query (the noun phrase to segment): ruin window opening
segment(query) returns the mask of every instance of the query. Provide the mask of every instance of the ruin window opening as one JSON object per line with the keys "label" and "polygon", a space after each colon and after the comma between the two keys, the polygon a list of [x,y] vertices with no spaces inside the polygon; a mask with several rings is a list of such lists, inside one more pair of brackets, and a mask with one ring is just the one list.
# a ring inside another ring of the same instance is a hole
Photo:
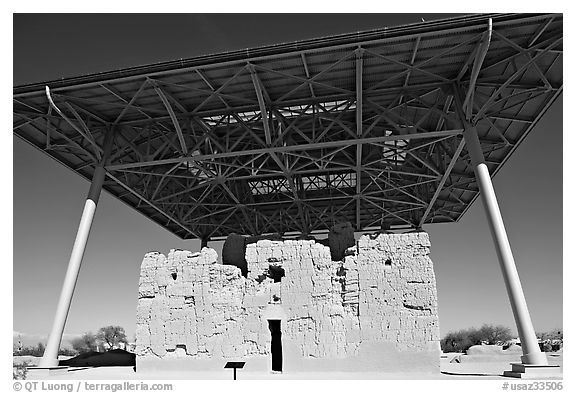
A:
{"label": "ruin window opening", "polygon": [[268,270],[268,277],[272,278],[275,284],[281,282],[282,277],[285,277],[285,270],[280,266],[274,264],[270,264]]}

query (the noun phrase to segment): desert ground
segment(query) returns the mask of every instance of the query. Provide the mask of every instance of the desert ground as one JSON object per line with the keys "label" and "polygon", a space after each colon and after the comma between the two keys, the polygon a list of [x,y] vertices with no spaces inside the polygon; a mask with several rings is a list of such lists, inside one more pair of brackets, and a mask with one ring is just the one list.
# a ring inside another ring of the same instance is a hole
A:
{"label": "desert ground", "polygon": [[[237,371],[237,378],[245,380],[278,379],[304,380],[309,379],[354,379],[377,380],[393,379],[402,380],[464,380],[477,379],[481,380],[510,379],[501,375],[503,371],[511,369],[510,362],[520,362],[520,353],[513,355],[478,354],[474,355],[458,354],[443,354],[440,363],[440,373],[419,373],[353,372],[287,372],[280,374],[275,374],[264,372],[249,372]],[[187,373],[177,372],[135,373],[132,367],[101,367],[99,368],[71,368],[64,374],[49,376],[44,379],[61,380],[201,380],[227,380],[232,379],[232,370],[226,369],[211,371],[191,371]],[[563,366],[563,351],[546,354],[550,365],[559,365],[561,375]],[[14,357],[14,365],[26,360],[31,364],[37,364],[37,360],[29,357]]]}

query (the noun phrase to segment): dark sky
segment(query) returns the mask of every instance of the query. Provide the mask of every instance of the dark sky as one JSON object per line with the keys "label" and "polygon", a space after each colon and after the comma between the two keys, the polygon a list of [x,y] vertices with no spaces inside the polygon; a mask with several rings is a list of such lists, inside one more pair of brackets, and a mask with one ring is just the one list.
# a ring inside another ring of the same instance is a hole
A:
{"label": "dark sky", "polygon": [[[14,86],[212,53],[409,23],[443,18],[450,15],[410,14],[339,14],[329,15],[227,14],[65,15],[26,15],[14,15]],[[13,136],[13,238],[14,330],[30,334],[48,334],[89,183]],[[493,180],[536,331],[562,327],[562,100],[561,96]],[[82,333],[109,324],[123,325],[131,336],[134,332],[139,268],[143,255],[152,249],[167,253],[170,248],[199,249],[199,241],[182,241],[104,192],[96,214],[65,333]],[[459,223],[424,226],[430,235],[438,289],[441,333],[486,323],[504,324],[515,329],[502,277],[479,198]]]}
{"label": "dark sky", "polygon": [[106,71],[208,54],[332,35],[418,22],[423,18],[428,21],[458,14],[441,14],[342,14],[320,15],[314,14],[293,16],[280,14],[137,14],[133,15],[107,14],[98,16],[85,14],[15,14],[14,19],[14,85],[43,81]]}

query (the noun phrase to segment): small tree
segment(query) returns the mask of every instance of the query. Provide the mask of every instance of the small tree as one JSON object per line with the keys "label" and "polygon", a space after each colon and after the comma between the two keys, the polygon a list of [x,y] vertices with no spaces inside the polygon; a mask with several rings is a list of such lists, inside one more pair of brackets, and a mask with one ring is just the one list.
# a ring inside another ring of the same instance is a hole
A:
{"label": "small tree", "polygon": [[491,325],[485,324],[477,331],[478,335],[477,336],[480,341],[475,343],[478,344],[485,342],[490,345],[501,345],[506,342],[513,338],[511,332],[510,328],[502,325]]}
{"label": "small tree", "polygon": [[79,353],[75,350],[70,348],[60,348],[58,352],[58,355],[67,356],[74,356],[78,354]]}
{"label": "small tree", "polygon": [[464,352],[474,345],[478,345],[485,343],[492,345],[500,345],[512,339],[510,329],[501,325],[496,326],[485,324],[480,329],[474,328],[465,329],[455,332],[450,332],[440,341],[441,349],[445,352]]}
{"label": "small tree", "polygon": [[442,351],[447,352],[465,352],[468,348],[474,344],[470,337],[471,330],[460,330],[460,331],[448,333],[440,342]]}
{"label": "small tree", "polygon": [[43,356],[45,350],[45,346],[43,343],[39,342],[36,347],[24,347],[22,351],[21,350],[21,355],[29,355],[37,357],[39,357]]}
{"label": "small tree", "polygon": [[43,356],[45,350],[45,346],[43,343],[39,342],[36,346],[32,347],[24,347],[19,351],[18,355],[23,356],[32,356],[39,357]]}
{"label": "small tree", "polygon": [[36,349],[35,347],[35,352],[34,356],[40,357],[44,355],[45,347],[46,346],[42,343],[40,341],[37,345]]}
{"label": "small tree", "polygon": [[76,338],[71,341],[72,348],[79,353],[83,353],[95,351],[97,350],[97,340],[95,335],[91,332],[87,332],[80,337]]}
{"label": "small tree", "polygon": [[541,348],[544,352],[549,352],[559,350],[563,345],[563,329],[558,328],[547,332],[541,332],[536,334],[540,340],[540,344]]}
{"label": "small tree", "polygon": [[13,353],[15,354],[19,354],[21,353],[24,347],[22,341],[21,335],[19,333],[18,338],[18,342],[13,344]]}
{"label": "small tree", "polygon": [[123,327],[117,326],[107,326],[99,329],[97,336],[97,341],[109,350],[117,346],[121,343],[127,343],[127,338]]}
{"label": "small tree", "polygon": [[543,340],[563,340],[563,329],[559,328],[558,329],[554,329],[550,331],[543,333],[537,333],[537,337]]}

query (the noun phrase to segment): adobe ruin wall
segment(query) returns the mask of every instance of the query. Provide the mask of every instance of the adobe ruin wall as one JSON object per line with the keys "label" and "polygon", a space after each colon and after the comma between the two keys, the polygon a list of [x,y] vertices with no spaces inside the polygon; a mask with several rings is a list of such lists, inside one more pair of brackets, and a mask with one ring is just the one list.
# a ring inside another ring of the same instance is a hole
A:
{"label": "adobe ruin wall", "polygon": [[[216,251],[205,247],[200,253],[172,250],[167,257],[157,252],[147,253],[142,263],[139,290],[136,337],[137,370],[176,367],[221,368],[225,360],[244,360],[247,370],[266,370],[270,368],[270,349],[271,337],[267,322],[271,319],[281,319],[284,371],[322,370],[371,371],[438,371],[440,354],[436,288],[428,235],[424,232],[400,234],[362,235],[341,261],[332,261],[329,247],[310,240],[259,241],[246,246],[247,277],[243,277],[238,267],[219,263]],[[282,267],[285,273],[280,282],[275,283],[268,273],[271,265]]]}

